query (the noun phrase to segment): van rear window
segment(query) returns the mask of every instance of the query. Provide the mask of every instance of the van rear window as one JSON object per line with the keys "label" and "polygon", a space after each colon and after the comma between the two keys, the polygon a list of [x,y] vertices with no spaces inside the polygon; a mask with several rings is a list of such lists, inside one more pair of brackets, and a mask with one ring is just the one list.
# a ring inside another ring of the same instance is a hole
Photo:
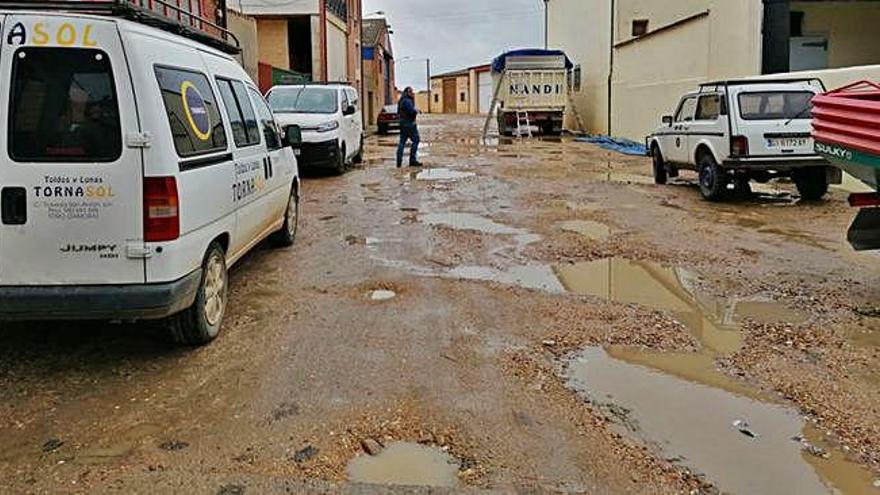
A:
{"label": "van rear window", "polygon": [[9,126],[9,156],[17,162],[113,162],[121,156],[122,145],[119,110],[111,64],[108,56],[99,50],[70,48],[21,48],[14,54]]}
{"label": "van rear window", "polygon": [[157,66],[155,72],[160,87],[176,150],[179,156],[185,158],[215,152],[227,150],[227,139],[214,94],[206,76],[197,72],[181,69]]}

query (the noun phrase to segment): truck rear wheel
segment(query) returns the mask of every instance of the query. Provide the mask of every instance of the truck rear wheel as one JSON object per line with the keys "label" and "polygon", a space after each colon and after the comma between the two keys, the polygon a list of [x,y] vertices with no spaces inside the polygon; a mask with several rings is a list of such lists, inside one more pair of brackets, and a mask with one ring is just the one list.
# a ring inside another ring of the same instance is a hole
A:
{"label": "truck rear wheel", "polygon": [[704,198],[709,201],[719,201],[723,199],[725,195],[727,187],[727,178],[723,169],[719,167],[714,158],[708,153],[703,152],[698,159],[700,192]]}
{"label": "truck rear wheel", "polygon": [[801,198],[808,201],[815,201],[820,199],[827,194],[829,186],[827,175],[824,167],[809,167],[811,168],[796,169],[791,176],[795,183]]}
{"label": "truck rear wheel", "polygon": [[225,256],[225,252],[219,242],[215,241],[209,247],[203,261],[201,279],[195,301],[191,307],[176,315],[169,317],[166,323],[172,338],[179,344],[189,346],[199,346],[208,344],[216,338],[220,331],[228,299],[228,276]]}

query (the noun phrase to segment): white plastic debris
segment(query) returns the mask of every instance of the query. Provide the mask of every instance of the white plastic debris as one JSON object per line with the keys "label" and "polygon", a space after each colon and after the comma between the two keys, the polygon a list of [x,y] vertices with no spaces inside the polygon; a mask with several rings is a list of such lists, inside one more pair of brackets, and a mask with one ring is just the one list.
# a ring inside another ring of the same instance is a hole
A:
{"label": "white plastic debris", "polygon": [[759,435],[751,429],[750,425],[746,421],[738,419],[733,422],[733,427],[737,429],[742,434],[751,438],[757,438]]}

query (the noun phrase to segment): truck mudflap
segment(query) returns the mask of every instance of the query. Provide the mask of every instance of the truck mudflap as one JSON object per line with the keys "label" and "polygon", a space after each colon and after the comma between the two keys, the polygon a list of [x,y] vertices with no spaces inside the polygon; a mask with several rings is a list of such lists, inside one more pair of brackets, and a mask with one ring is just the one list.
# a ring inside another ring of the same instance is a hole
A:
{"label": "truck mudflap", "polygon": [[880,249],[880,208],[865,208],[860,211],[849,230],[848,235],[848,241],[856,251],[864,251]]}

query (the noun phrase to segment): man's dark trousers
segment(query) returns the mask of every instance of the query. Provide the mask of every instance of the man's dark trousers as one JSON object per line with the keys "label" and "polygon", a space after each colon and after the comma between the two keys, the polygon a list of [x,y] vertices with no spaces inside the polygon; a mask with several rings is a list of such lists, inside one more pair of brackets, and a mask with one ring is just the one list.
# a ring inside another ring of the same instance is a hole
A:
{"label": "man's dark trousers", "polygon": [[403,161],[403,157],[406,145],[408,140],[412,142],[409,159],[410,159],[410,165],[416,164],[418,162],[417,158],[420,141],[420,137],[417,124],[413,122],[402,121],[400,127],[400,139],[397,152],[397,166],[401,168]]}

